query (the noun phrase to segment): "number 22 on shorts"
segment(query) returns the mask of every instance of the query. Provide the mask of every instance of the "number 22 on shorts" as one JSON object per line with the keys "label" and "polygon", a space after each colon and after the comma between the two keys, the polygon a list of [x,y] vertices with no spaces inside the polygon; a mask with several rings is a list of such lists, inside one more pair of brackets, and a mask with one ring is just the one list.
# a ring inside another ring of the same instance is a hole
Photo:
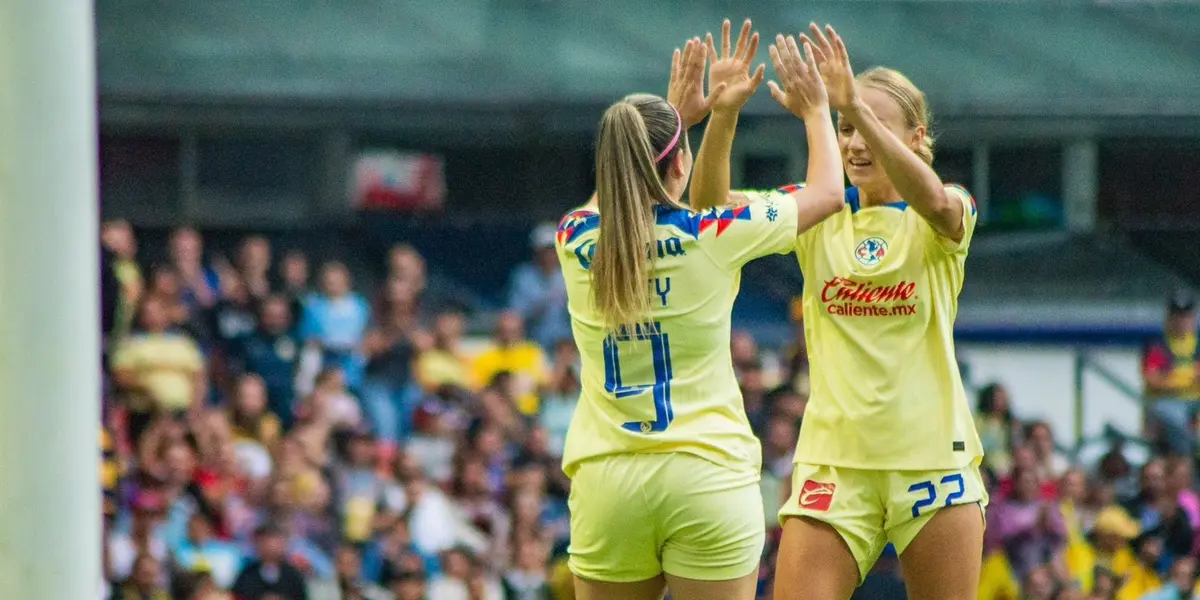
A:
{"label": "number 22 on shorts", "polygon": [[[913,493],[923,493],[925,497],[916,501],[911,508],[912,517],[916,518],[920,516],[922,510],[934,505],[938,499],[938,488],[931,480],[913,484],[907,490]],[[956,501],[962,498],[965,493],[964,479],[961,473],[955,473],[941,478],[939,483],[943,486],[952,486],[952,491],[944,498],[944,506],[950,506]]]}
{"label": "number 22 on shorts", "polygon": [[[655,411],[655,421],[632,421],[624,423],[622,427],[627,430],[645,433],[665,431],[675,417],[671,403],[671,380],[673,376],[670,353],[669,336],[663,332],[658,321],[643,326],[634,327],[632,332],[627,328],[606,338],[604,344],[605,389],[619,400],[641,395],[649,389],[652,394]],[[647,342],[650,346],[654,380],[653,384],[624,385],[622,381],[620,346]]]}

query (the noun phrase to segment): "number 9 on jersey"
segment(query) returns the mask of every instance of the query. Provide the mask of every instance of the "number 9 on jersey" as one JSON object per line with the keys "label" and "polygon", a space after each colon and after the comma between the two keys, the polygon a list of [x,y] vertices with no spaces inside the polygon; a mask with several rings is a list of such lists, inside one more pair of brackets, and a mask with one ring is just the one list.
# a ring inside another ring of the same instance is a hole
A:
{"label": "number 9 on jersey", "polygon": [[[672,376],[669,336],[663,332],[658,321],[646,325],[623,329],[619,332],[610,335],[604,340],[605,389],[618,400],[641,398],[649,390],[654,404],[654,420],[629,421],[622,424],[623,429],[644,433],[664,432],[674,419],[670,387]],[[626,372],[646,373],[648,365],[653,371],[653,383],[626,385],[623,381],[622,374],[623,360]]]}

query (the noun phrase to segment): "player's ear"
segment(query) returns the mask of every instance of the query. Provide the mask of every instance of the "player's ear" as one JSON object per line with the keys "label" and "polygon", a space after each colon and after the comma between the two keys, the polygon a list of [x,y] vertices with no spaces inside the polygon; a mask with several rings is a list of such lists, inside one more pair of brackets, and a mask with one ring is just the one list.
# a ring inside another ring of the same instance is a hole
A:
{"label": "player's ear", "polygon": [[911,129],[911,134],[909,144],[910,148],[917,152],[923,147],[927,129],[925,125],[918,125]]}
{"label": "player's ear", "polygon": [[687,178],[692,167],[692,158],[689,149],[685,146],[682,152],[676,152],[671,161],[671,165],[668,172],[671,177],[676,178]]}

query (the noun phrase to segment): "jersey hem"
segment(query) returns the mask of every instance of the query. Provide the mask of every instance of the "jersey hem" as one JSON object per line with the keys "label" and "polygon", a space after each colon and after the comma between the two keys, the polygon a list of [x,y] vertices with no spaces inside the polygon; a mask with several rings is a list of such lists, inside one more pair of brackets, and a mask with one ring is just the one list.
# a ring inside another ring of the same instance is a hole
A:
{"label": "jersey hem", "polygon": [[761,481],[761,465],[756,469],[748,469],[742,473],[742,469],[732,468],[727,464],[716,461],[702,453],[676,448],[677,449],[647,450],[634,452],[620,451],[591,455],[568,462],[564,460],[562,470],[569,478],[573,478],[581,465],[590,461],[622,456],[635,456],[651,454],[655,455],[668,454],[685,454],[699,458],[719,468],[725,469],[736,474],[744,474],[748,479],[744,481],[739,481],[738,485],[744,485]]}
{"label": "jersey hem", "polygon": [[945,471],[962,469],[981,462],[984,454],[970,456],[964,461],[960,463],[936,463],[931,465],[911,466],[899,466],[875,464],[869,464],[855,461],[833,460],[820,460],[797,456],[793,457],[793,464],[802,464],[816,466],[858,470],[863,471],[914,471],[918,472],[931,471]]}

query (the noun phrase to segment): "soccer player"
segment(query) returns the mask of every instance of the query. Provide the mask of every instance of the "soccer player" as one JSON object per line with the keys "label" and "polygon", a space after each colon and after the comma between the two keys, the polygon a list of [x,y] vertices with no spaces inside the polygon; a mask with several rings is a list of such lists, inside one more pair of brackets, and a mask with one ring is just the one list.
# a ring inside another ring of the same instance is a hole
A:
{"label": "soccer player", "polygon": [[804,40],[814,46],[833,110],[838,111],[838,139],[845,171],[853,187],[844,191],[848,209],[802,234],[795,248],[805,280],[803,295],[807,347],[811,353],[811,391],[795,457],[791,497],[779,515],[785,526],[777,563],[776,599],[847,600],[889,542],[898,550],[909,597],[919,600],[975,599],[981,564],[986,493],[977,467],[983,455],[954,356],[953,329],[966,258],[976,222],[975,202],[963,188],[944,184],[931,167],[933,144],[925,95],[894,69],[875,68],[854,79],[844,42],[832,28],[813,25]]}
{"label": "soccer player", "polygon": [[666,586],[675,600],[752,600],[766,527],[758,485],[762,452],[745,415],[730,356],[731,311],[742,265],[759,255],[790,252],[799,233],[842,208],[842,171],[824,89],[813,60],[804,62],[793,39],[776,65],[783,85],[773,90],[779,102],[806,121],[810,148],[810,186],[799,191],[742,197],[742,203],[697,212],[680,203],[693,165],[685,130],[713,111],[695,168],[712,205],[729,197],[729,156],[739,110],[763,78],[763,67],[749,71],[757,40],[746,25],[731,55],[726,23],[721,56],[713,65],[716,95],[703,96],[703,46],[695,39],[676,62],[668,101],[653,95],[631,95],[608,108],[599,125],[596,160],[597,192],[591,202],[565,216],[558,231],[558,250],[566,282],[574,336],[582,358],[582,394],[566,439],[563,468],[572,479],[570,568],[576,577],[576,597],[585,600],[660,600]]}

